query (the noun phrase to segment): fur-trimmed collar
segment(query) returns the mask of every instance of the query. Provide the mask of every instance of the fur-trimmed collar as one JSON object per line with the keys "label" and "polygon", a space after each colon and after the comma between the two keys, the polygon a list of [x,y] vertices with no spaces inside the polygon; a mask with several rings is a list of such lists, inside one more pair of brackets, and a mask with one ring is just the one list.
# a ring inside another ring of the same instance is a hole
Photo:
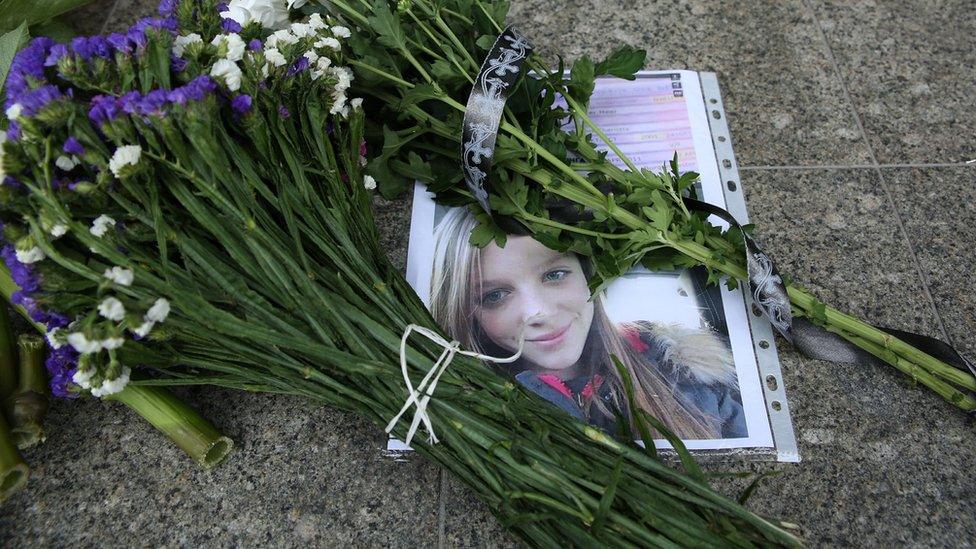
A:
{"label": "fur-trimmed collar", "polygon": [[662,324],[644,321],[621,324],[620,328],[633,345],[633,334],[638,334],[644,348],[636,350],[651,355],[666,371],[670,371],[676,378],[686,377],[707,384],[719,383],[733,387],[737,386],[737,379],[733,357],[729,346],[724,338],[709,330],[692,329],[676,324]]}

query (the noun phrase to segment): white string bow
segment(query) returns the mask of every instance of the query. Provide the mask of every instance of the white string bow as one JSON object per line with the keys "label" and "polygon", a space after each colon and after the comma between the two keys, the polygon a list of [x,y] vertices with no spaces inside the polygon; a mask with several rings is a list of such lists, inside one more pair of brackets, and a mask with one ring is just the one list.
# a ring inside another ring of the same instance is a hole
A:
{"label": "white string bow", "polygon": [[[494,357],[460,349],[460,344],[457,340],[449,342],[433,330],[411,323],[406,328],[401,339],[400,352],[400,362],[404,380],[409,395],[399,413],[390,421],[385,430],[388,434],[394,429],[397,423],[411,405],[416,404],[416,411],[404,442],[408,446],[422,421],[428,432],[428,443],[433,444],[439,442],[434,432],[431,421],[426,411],[428,403],[441,375],[457,354],[471,357],[486,361],[502,364],[514,362],[521,356],[524,346],[524,323],[520,332],[518,350],[514,355],[504,358]],[[408,374],[406,351],[406,344],[410,333],[415,332],[426,337],[445,349],[415,390]]]}

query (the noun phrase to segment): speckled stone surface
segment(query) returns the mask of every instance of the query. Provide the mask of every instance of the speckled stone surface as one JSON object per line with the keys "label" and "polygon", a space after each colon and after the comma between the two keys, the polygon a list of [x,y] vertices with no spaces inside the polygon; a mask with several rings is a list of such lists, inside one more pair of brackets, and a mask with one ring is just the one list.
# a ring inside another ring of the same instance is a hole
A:
{"label": "speckled stone surface", "polygon": [[510,17],[537,46],[539,51],[553,59],[559,54],[569,62],[584,54],[603,57],[617,45],[628,44],[648,50],[647,68],[710,71],[717,72],[740,165],[810,165],[867,163],[868,149],[857,128],[853,111],[842,100],[842,87],[832,68],[827,50],[811,13],[801,0],[769,2],[722,2],[630,0],[594,0],[574,2],[555,0],[530,0],[513,3]]}
{"label": "speckled stone surface", "polygon": [[[976,267],[975,166],[949,169],[770,169],[779,165],[870,164],[870,145],[881,163],[950,162],[976,157],[973,120],[973,15],[960,1],[937,4],[882,2],[831,5],[803,0],[761,3],[528,0],[514,3],[512,14],[543,52],[572,59],[581,54],[602,55],[617,41],[645,46],[650,52],[648,67],[718,71],[739,163],[749,168],[742,180],[757,236],[784,271],[832,304],[881,324],[942,337],[943,324],[954,345],[976,356],[976,304],[970,279]],[[118,404],[85,400],[56,402],[49,416],[47,443],[24,454],[34,470],[27,490],[0,506],[0,546],[510,546],[516,544],[462,483],[419,459],[395,463],[381,456],[382,430],[352,416],[292,398],[195,388],[178,393],[237,442],[227,462],[212,471],[201,470],[153,429]],[[748,503],[760,513],[799,524],[811,546],[973,546],[976,542],[976,492],[971,481],[976,462],[976,427],[935,395],[915,387],[891,368],[838,365],[801,358],[779,340],[781,361],[803,463],[708,463],[708,471],[777,471]],[[71,14],[76,27],[86,32],[119,31],[156,9],[156,0],[102,0]],[[377,198],[373,203],[382,242],[394,264],[404,269],[408,245],[409,201],[390,202]],[[718,489],[733,496],[744,486],[742,480],[715,480]],[[855,111],[864,119],[866,138],[857,126]],[[857,106],[845,99],[844,81]]]}
{"label": "speckled stone surface", "polygon": [[879,163],[955,163],[976,158],[976,98],[973,92],[976,79],[976,11],[971,1],[957,0],[933,2],[924,0],[859,2],[812,0],[821,26],[824,30],[876,155]]}

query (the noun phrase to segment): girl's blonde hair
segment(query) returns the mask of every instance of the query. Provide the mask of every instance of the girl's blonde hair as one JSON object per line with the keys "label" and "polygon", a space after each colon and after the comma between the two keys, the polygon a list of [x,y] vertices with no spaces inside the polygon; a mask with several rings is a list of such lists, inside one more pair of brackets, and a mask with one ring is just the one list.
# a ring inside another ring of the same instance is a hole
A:
{"label": "girl's blonde hair", "polygon": [[[601,294],[594,297],[594,316],[580,360],[590,366],[589,375],[598,373],[611,385],[611,404],[619,410],[627,410],[623,381],[611,359],[611,355],[618,357],[632,378],[636,405],[661,421],[679,437],[693,439],[719,438],[721,434],[721,420],[703,412],[697,405],[675,395],[673,382],[667,379],[659,366],[630,344],[607,316]],[[435,229],[435,243],[430,292],[430,309],[433,317],[444,330],[464,348],[484,354],[503,356],[508,352],[498,347],[483,333],[476,319],[477,296],[482,292],[476,286],[481,279],[481,250],[469,243],[469,237],[478,222],[465,208],[451,208]],[[693,362],[688,368],[702,368],[702,379],[730,384],[735,383],[732,357],[724,345],[708,345],[710,353],[727,354]],[[590,406],[597,406],[604,414],[612,414],[601,398],[594,398],[587,402],[582,413],[589,418]],[[630,329],[646,331],[654,325],[643,322],[630,325]],[[676,367],[683,367],[678,361],[682,356],[670,357],[667,351],[665,360],[672,359]],[[580,258],[585,272],[589,275],[589,263]],[[528,365],[515,363],[513,371],[517,372]]]}

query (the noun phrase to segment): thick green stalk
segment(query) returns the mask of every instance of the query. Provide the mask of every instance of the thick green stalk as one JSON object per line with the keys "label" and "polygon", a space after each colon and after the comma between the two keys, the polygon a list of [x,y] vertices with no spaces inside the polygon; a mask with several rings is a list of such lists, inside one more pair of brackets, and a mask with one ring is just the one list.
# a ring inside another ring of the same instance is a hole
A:
{"label": "thick green stalk", "polygon": [[165,434],[196,462],[209,469],[224,460],[233,447],[233,441],[219,432],[205,419],[198,413],[178,399],[170,392],[160,387],[148,386],[140,386],[131,382],[121,392],[110,395],[106,399],[120,402],[133,410]]}
{"label": "thick green stalk", "polygon": [[12,440],[10,430],[7,423],[2,414],[0,414],[0,503],[2,503],[26,483],[29,475],[29,468],[21,456]]}
{"label": "thick green stalk", "polygon": [[48,409],[49,391],[44,362],[45,354],[45,340],[38,336],[23,334],[18,339],[19,366],[18,371],[18,384],[15,390],[4,402],[4,410],[9,418],[12,437],[18,448],[23,449],[44,441],[43,421]]}
{"label": "thick green stalk", "polygon": [[8,309],[5,303],[0,303],[0,400],[2,400],[12,393],[16,385],[16,350],[14,346],[14,338]]}

